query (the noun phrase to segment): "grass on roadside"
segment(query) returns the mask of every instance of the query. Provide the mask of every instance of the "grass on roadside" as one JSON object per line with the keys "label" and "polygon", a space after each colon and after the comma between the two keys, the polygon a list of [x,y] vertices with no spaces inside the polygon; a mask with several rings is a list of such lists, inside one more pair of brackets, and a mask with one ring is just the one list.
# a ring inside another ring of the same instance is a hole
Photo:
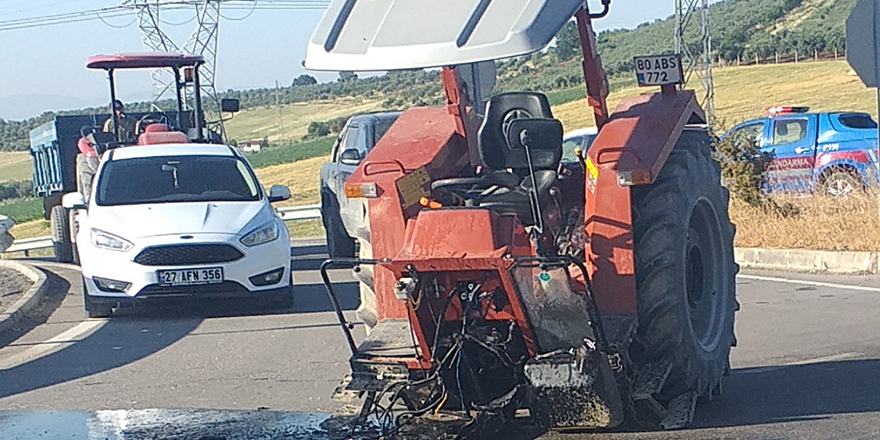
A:
{"label": "grass on roadside", "polygon": [[286,223],[292,240],[304,238],[317,238],[325,236],[325,230],[320,220],[305,220],[290,222]]}
{"label": "grass on roadside", "polygon": [[254,168],[260,168],[299,161],[316,157],[329,155],[333,144],[335,141],[335,137],[327,137],[303,142],[286,144],[281,146],[266,148],[257,153],[247,154],[248,160]]}
{"label": "grass on roadside", "polygon": [[10,217],[17,223],[23,223],[42,218],[43,216],[43,207],[41,199],[33,198],[15,199],[0,202],[0,214]]}
{"label": "grass on roadside", "polygon": [[781,199],[792,204],[800,210],[799,215],[786,218],[773,213],[767,213],[763,209],[751,207],[740,201],[732,198],[730,208],[731,220],[737,226],[736,247],[752,247],[782,249],[802,249],[836,251],[880,251],[880,198],[872,192],[844,198],[816,197],[795,198],[788,196]]}

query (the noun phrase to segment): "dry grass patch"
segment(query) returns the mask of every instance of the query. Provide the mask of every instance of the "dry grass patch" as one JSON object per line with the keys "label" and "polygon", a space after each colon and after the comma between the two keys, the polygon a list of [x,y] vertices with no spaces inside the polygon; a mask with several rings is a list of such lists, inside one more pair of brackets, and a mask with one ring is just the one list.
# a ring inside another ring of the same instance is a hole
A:
{"label": "dry grass patch", "polygon": [[334,100],[286,104],[282,106],[280,119],[278,109],[273,106],[246,109],[224,124],[229,138],[239,141],[259,140],[266,136],[273,142],[284,141],[298,141],[307,133],[308,125],[312,122],[324,122],[337,117],[346,117],[354,114],[381,110],[381,101],[356,98],[343,98]]}
{"label": "dry grass patch", "polygon": [[14,225],[10,233],[17,239],[24,239],[40,237],[51,235],[50,228],[50,222],[46,220],[36,220],[34,221],[26,222]]}
{"label": "dry grass patch", "polygon": [[286,224],[290,233],[291,239],[311,238],[324,237],[325,235],[325,230],[321,221],[322,220],[307,220],[288,222]]}
{"label": "dry grass patch", "polygon": [[32,179],[32,163],[30,154],[27,152],[0,152],[0,182],[27,180]]}
{"label": "dry grass patch", "polygon": [[[876,116],[877,104],[875,92],[865,87],[845,61],[828,61],[824,62],[807,62],[796,64],[765,65],[723,68],[715,70],[716,102],[717,118],[723,129],[752,118],[764,117],[765,108],[776,105],[809,105],[813,111],[859,111],[871,113]],[[591,110],[584,98],[553,107],[554,116],[562,121],[566,131],[595,125]],[[636,96],[642,93],[655,92],[653,88],[624,87],[613,89],[608,101],[610,107],[614,109],[622,98]]]}
{"label": "dry grass patch", "polygon": [[836,251],[880,251],[880,198],[875,194],[865,194],[840,199],[824,197],[793,198],[787,196],[779,202],[789,202],[800,210],[799,214],[788,218],[750,206],[732,198],[730,209],[731,219],[737,227],[735,246],[781,249],[802,249]]}
{"label": "dry grass patch", "polygon": [[324,156],[290,163],[261,168],[255,171],[261,183],[267,188],[273,185],[284,185],[290,188],[292,195],[291,200],[275,205],[279,207],[316,204],[320,202],[319,178],[321,166],[329,161],[329,157]]}

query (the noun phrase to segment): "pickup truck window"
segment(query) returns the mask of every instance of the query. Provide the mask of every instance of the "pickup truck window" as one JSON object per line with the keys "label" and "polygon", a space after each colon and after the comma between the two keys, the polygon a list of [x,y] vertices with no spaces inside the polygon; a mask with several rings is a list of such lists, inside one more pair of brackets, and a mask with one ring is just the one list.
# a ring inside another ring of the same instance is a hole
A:
{"label": "pickup truck window", "polygon": [[393,124],[396,120],[382,120],[376,124],[374,128],[374,134],[373,145],[377,144],[382,137],[383,137]]}
{"label": "pickup truck window", "polygon": [[839,116],[839,120],[845,127],[856,129],[878,129],[877,123],[873,121],[869,115],[863,114],[844,114]]}
{"label": "pickup truck window", "polygon": [[576,137],[564,140],[563,145],[563,161],[576,161],[577,159],[574,153],[575,148],[583,148],[583,144],[584,138],[583,136]]}
{"label": "pickup truck window", "polygon": [[739,138],[744,137],[754,142],[756,146],[760,147],[763,143],[764,129],[764,122],[758,122],[743,126],[731,133],[730,138]]}
{"label": "pickup truck window", "polygon": [[356,144],[352,147],[357,149],[361,154],[361,158],[364,158],[367,154],[367,131],[366,127],[362,127],[357,133]]}
{"label": "pickup truck window", "polygon": [[340,144],[338,151],[338,155],[334,159],[338,160],[338,156],[343,152],[349,149],[356,149],[362,152],[363,157],[363,148],[358,146],[359,140],[364,130],[357,125],[349,125],[345,130],[341,137]]}
{"label": "pickup truck window", "polygon": [[806,138],[807,134],[807,129],[808,123],[807,119],[786,119],[774,121],[773,138],[773,145],[782,145],[797,142]]}

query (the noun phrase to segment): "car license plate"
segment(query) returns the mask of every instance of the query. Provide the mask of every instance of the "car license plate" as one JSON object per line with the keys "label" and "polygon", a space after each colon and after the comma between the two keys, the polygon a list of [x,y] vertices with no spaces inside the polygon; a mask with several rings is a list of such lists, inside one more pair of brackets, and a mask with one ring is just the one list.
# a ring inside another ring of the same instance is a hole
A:
{"label": "car license plate", "polygon": [[171,270],[161,270],[157,272],[160,286],[183,286],[222,283],[224,280],[223,268],[218,267],[212,268],[187,269]]}

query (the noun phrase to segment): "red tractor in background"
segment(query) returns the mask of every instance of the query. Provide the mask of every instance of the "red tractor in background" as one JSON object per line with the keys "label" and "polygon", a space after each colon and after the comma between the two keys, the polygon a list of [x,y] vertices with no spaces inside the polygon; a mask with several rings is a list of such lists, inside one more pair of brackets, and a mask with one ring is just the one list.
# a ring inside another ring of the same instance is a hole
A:
{"label": "red tractor in background", "polygon": [[[693,92],[679,90],[662,69],[681,68],[676,57],[657,57],[640,83],[662,85],[662,92],[623,100],[612,114],[607,107],[608,83],[597,52],[592,20],[606,16],[611,0],[602,0],[602,13],[591,13],[584,0],[461,1],[457,2],[334,0],[311,40],[305,66],[310,69],[371,71],[439,67],[448,103],[443,108],[412,108],[403,113],[345,184],[347,197],[365,199],[371,240],[361,242],[361,259],[326,261],[321,271],[351,350],[351,374],[340,389],[365,398],[356,422],[378,424],[380,435],[390,436],[415,418],[454,414],[466,423],[465,436],[527,411],[538,424],[551,429],[613,429],[630,422],[671,429],[689,425],[698,400],[719,395],[734,340],[734,318],[738,305],[735,296],[734,228],[728,217],[729,193],[722,185],[705,118]],[[580,32],[588,99],[600,133],[580,163],[562,163],[562,124],[553,117],[547,97],[539,93],[505,93],[489,97],[481,121],[460,66],[535,52],[544,48],[574,15]],[[349,266],[360,272],[362,308],[369,308],[378,322],[362,343],[356,344],[327,273],[328,268]]]}
{"label": "red tractor in background", "polygon": [[[174,109],[126,114],[136,121],[130,136],[122,131],[116,112],[88,115],[58,115],[52,120],[32,130],[30,134],[31,152],[34,164],[34,187],[36,196],[43,198],[45,218],[51,220],[55,256],[62,262],[68,263],[77,261],[76,246],[73,242],[75,222],[60,202],[65,193],[80,192],[87,199],[100,156],[108,150],[128,145],[144,145],[178,143],[223,143],[222,127],[209,129],[202,104],[199,69],[205,60],[201,55],[168,53],[136,53],[92,56],[87,60],[86,68],[107,71],[111,104],[117,101],[115,74],[118,70],[139,69],[168,69],[173,73],[175,98]],[[234,99],[222,99],[221,112],[238,112],[240,103]],[[103,132],[102,127],[109,117],[115,132]],[[193,99],[187,101],[186,90],[192,88]]]}

